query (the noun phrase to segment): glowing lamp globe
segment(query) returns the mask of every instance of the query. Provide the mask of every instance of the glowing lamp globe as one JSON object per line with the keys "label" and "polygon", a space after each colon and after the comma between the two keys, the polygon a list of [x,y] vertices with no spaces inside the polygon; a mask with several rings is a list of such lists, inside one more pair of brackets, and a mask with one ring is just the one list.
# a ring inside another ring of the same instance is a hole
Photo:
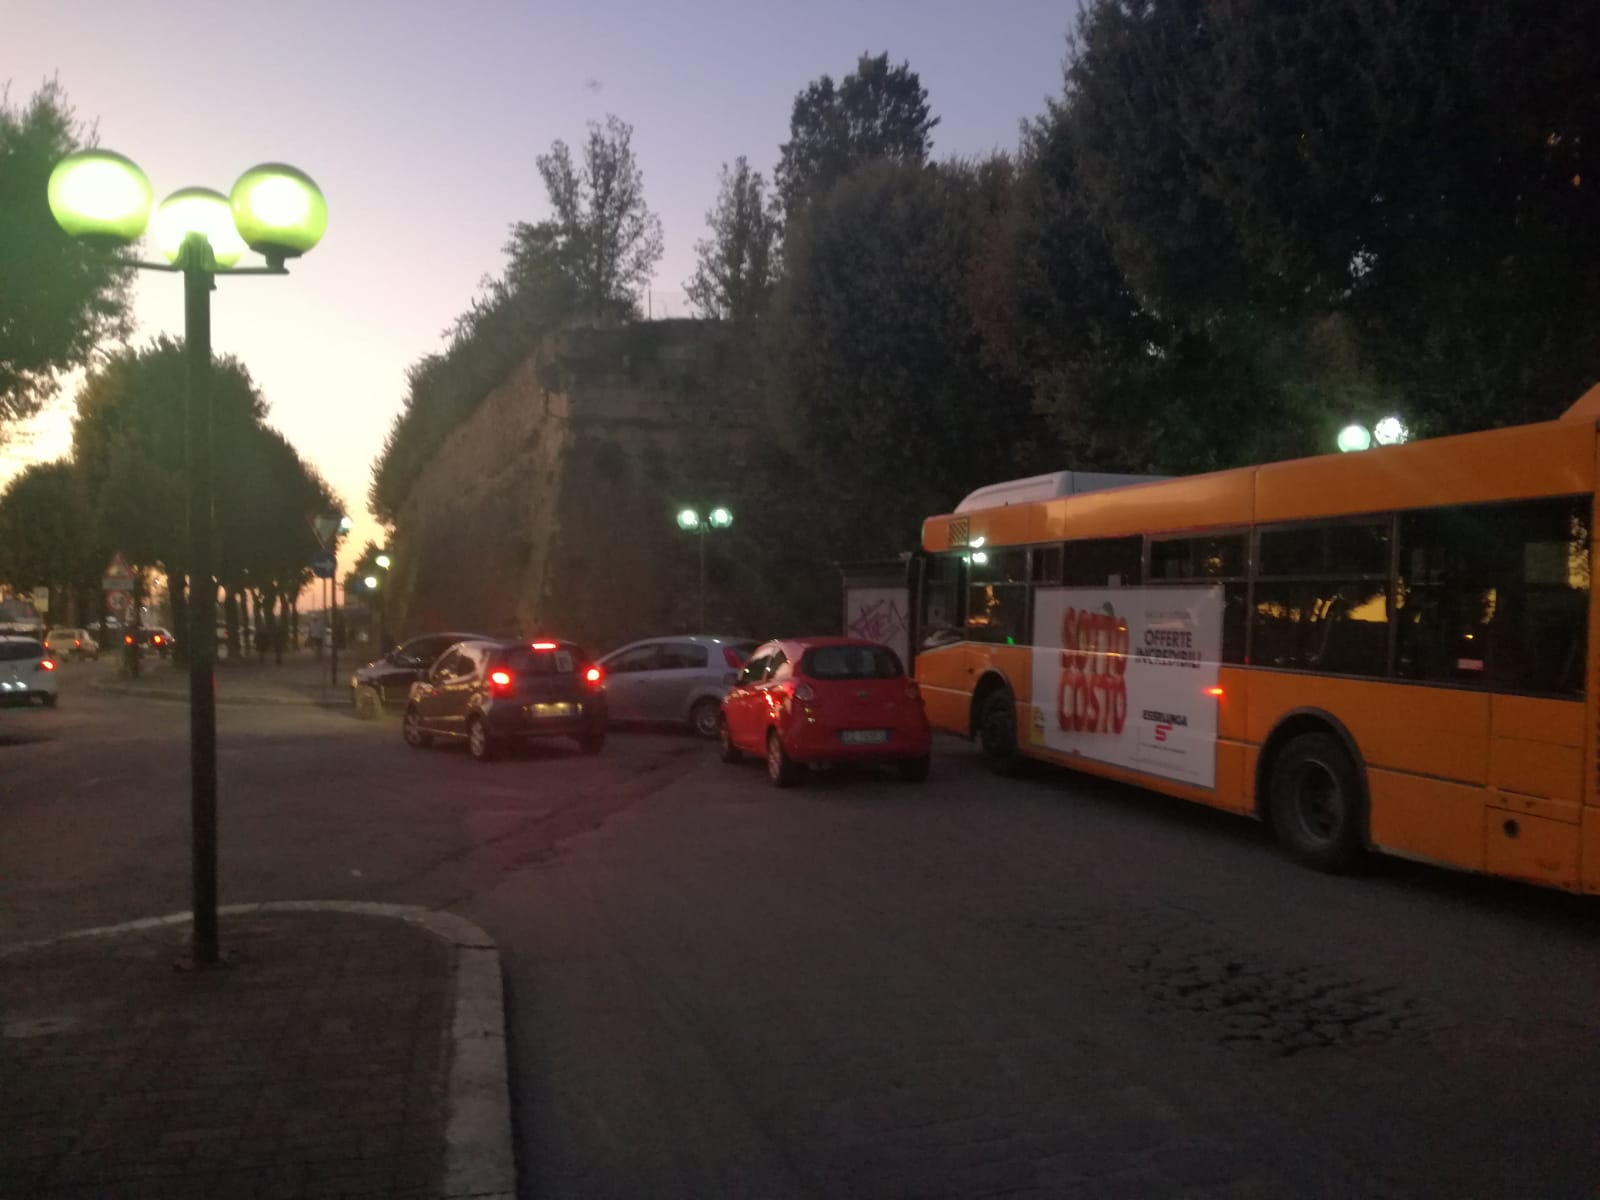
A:
{"label": "glowing lamp globe", "polygon": [[234,222],[244,243],[270,260],[297,257],[316,246],[326,231],[328,215],[325,197],[312,179],[297,168],[279,163],[265,163],[253,167],[244,173],[234,185],[229,197]]}
{"label": "glowing lamp globe", "polygon": [[187,234],[197,232],[203,234],[209,243],[218,268],[234,266],[247,248],[235,227],[227,199],[214,190],[194,187],[181,189],[168,196],[157,210],[151,229],[157,250],[171,263],[177,263]]}
{"label": "glowing lamp globe", "polygon": [[1368,450],[1372,444],[1372,434],[1366,427],[1359,424],[1351,424],[1342,429],[1338,435],[1337,444],[1340,451],[1345,452],[1356,452]]}
{"label": "glowing lamp globe", "polygon": [[363,581],[365,587],[369,590],[374,590],[379,586],[379,581],[375,575],[367,575]]}
{"label": "glowing lamp globe", "polygon": [[684,509],[677,514],[677,522],[682,530],[691,531],[699,528],[701,519],[698,513],[692,509]]}
{"label": "glowing lamp globe", "polygon": [[389,555],[385,554],[380,554],[375,557],[374,561],[376,566],[381,569],[388,569],[391,565],[391,560]]}
{"label": "glowing lamp globe", "polygon": [[1389,416],[1378,421],[1373,430],[1374,438],[1379,445],[1394,445],[1401,444],[1409,440],[1409,431],[1398,416]]}
{"label": "glowing lamp globe", "polygon": [[709,516],[709,522],[712,527],[722,529],[730,527],[733,522],[733,516],[730,510],[725,507],[719,507],[712,510]]}
{"label": "glowing lamp globe", "polygon": [[90,149],[68,155],[55,165],[46,188],[49,206],[58,225],[72,237],[114,245],[125,245],[140,238],[148,225],[153,199],[151,184],[141,169],[127,157],[108,150]]}

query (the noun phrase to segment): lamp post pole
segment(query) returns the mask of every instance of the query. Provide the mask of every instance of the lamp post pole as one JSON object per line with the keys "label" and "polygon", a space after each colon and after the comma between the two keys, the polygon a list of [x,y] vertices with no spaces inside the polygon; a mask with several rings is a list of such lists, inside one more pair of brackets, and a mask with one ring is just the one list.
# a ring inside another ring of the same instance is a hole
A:
{"label": "lamp post pole", "polygon": [[[185,421],[189,604],[189,659],[193,933],[189,964],[199,969],[221,961],[218,942],[216,721],[214,688],[216,587],[213,553],[213,472],[210,397],[210,296],[216,274],[284,275],[284,262],[316,246],[326,228],[327,208],[321,192],[305,173],[281,163],[263,163],[243,173],[228,196],[203,188],[184,188],[169,195],[156,214],[154,234],[166,263],[123,260],[130,267],[181,273],[184,277],[187,392]],[[148,178],[129,158],[94,147],[67,155],[52,170],[46,195],[53,217],[66,234],[102,246],[127,246],[142,237],[149,225],[153,195]],[[233,265],[248,246],[265,256],[267,266],[237,268]]]}
{"label": "lamp post pole", "polygon": [[209,398],[210,350],[210,293],[214,285],[209,263],[211,252],[204,234],[190,233],[184,246],[185,322],[188,386],[186,417],[188,453],[187,458],[189,580],[189,685],[190,697],[193,954],[196,965],[212,965],[219,961],[217,913],[217,765],[214,681],[215,637],[215,586],[212,559],[213,482],[211,413]]}
{"label": "lamp post pole", "polygon": [[703,521],[697,530],[697,539],[699,543],[699,611],[697,633],[703,634],[706,630],[706,541],[707,525]]}

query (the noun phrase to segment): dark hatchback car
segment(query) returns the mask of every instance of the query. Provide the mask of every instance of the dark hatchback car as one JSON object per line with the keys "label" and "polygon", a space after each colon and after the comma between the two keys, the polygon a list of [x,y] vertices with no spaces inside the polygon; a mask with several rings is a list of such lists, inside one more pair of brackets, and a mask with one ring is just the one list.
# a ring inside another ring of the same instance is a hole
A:
{"label": "dark hatchback car", "polygon": [[400,706],[407,702],[412,684],[422,679],[442,653],[459,642],[495,640],[486,635],[467,632],[445,632],[421,635],[410,639],[382,657],[356,670],[350,680],[352,705],[357,715],[365,719],[376,718],[384,706]]}
{"label": "dark hatchback car", "polygon": [[604,743],[607,718],[603,673],[573,642],[546,640],[530,642],[474,638],[449,647],[421,680],[412,685],[402,724],[403,738],[414,747],[427,746],[437,737],[465,742],[474,759],[490,760],[508,745],[551,737],[575,738],[584,754],[598,754]]}

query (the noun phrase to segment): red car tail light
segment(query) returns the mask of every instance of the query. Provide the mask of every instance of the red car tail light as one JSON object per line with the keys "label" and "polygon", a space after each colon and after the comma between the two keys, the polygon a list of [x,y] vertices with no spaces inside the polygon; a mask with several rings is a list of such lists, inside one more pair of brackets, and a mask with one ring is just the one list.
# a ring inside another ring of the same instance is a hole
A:
{"label": "red car tail light", "polygon": [[534,642],[530,644],[532,649],[545,651],[558,649],[557,643],[553,642]]}
{"label": "red car tail light", "polygon": [[134,645],[134,638],[131,634],[129,635],[125,635],[124,641],[126,645]]}
{"label": "red car tail light", "polygon": [[490,672],[489,677],[490,691],[496,693],[502,693],[509,690],[513,680],[513,676],[509,671],[502,669],[497,669]]}
{"label": "red car tail light", "polygon": [[46,658],[39,661],[36,666],[36,670],[43,671],[54,671],[56,668],[56,664],[52,659]]}
{"label": "red car tail light", "polygon": [[164,640],[160,635],[154,635],[152,638],[152,644],[158,646],[163,644]]}
{"label": "red car tail light", "polygon": [[603,677],[603,673],[599,667],[595,666],[590,666],[585,673],[585,680],[591,689],[598,689],[602,682]]}
{"label": "red car tail light", "polygon": [[74,639],[74,648],[81,648],[81,639]]}

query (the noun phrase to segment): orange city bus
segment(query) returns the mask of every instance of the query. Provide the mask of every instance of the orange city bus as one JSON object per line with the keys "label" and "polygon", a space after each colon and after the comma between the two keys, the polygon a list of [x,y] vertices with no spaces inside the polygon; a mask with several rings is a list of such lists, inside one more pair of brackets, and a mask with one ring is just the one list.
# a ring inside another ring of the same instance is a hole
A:
{"label": "orange city bus", "polygon": [[1166,480],[1062,473],[979,489],[951,513],[926,520],[916,583],[915,673],[933,726],[974,738],[1001,771],[1031,757],[1266,820],[1291,855],[1322,870],[1344,869],[1369,849],[1574,891],[1600,892],[1600,766],[1597,762],[1596,648],[1590,637],[1600,385],[1555,421]]}

